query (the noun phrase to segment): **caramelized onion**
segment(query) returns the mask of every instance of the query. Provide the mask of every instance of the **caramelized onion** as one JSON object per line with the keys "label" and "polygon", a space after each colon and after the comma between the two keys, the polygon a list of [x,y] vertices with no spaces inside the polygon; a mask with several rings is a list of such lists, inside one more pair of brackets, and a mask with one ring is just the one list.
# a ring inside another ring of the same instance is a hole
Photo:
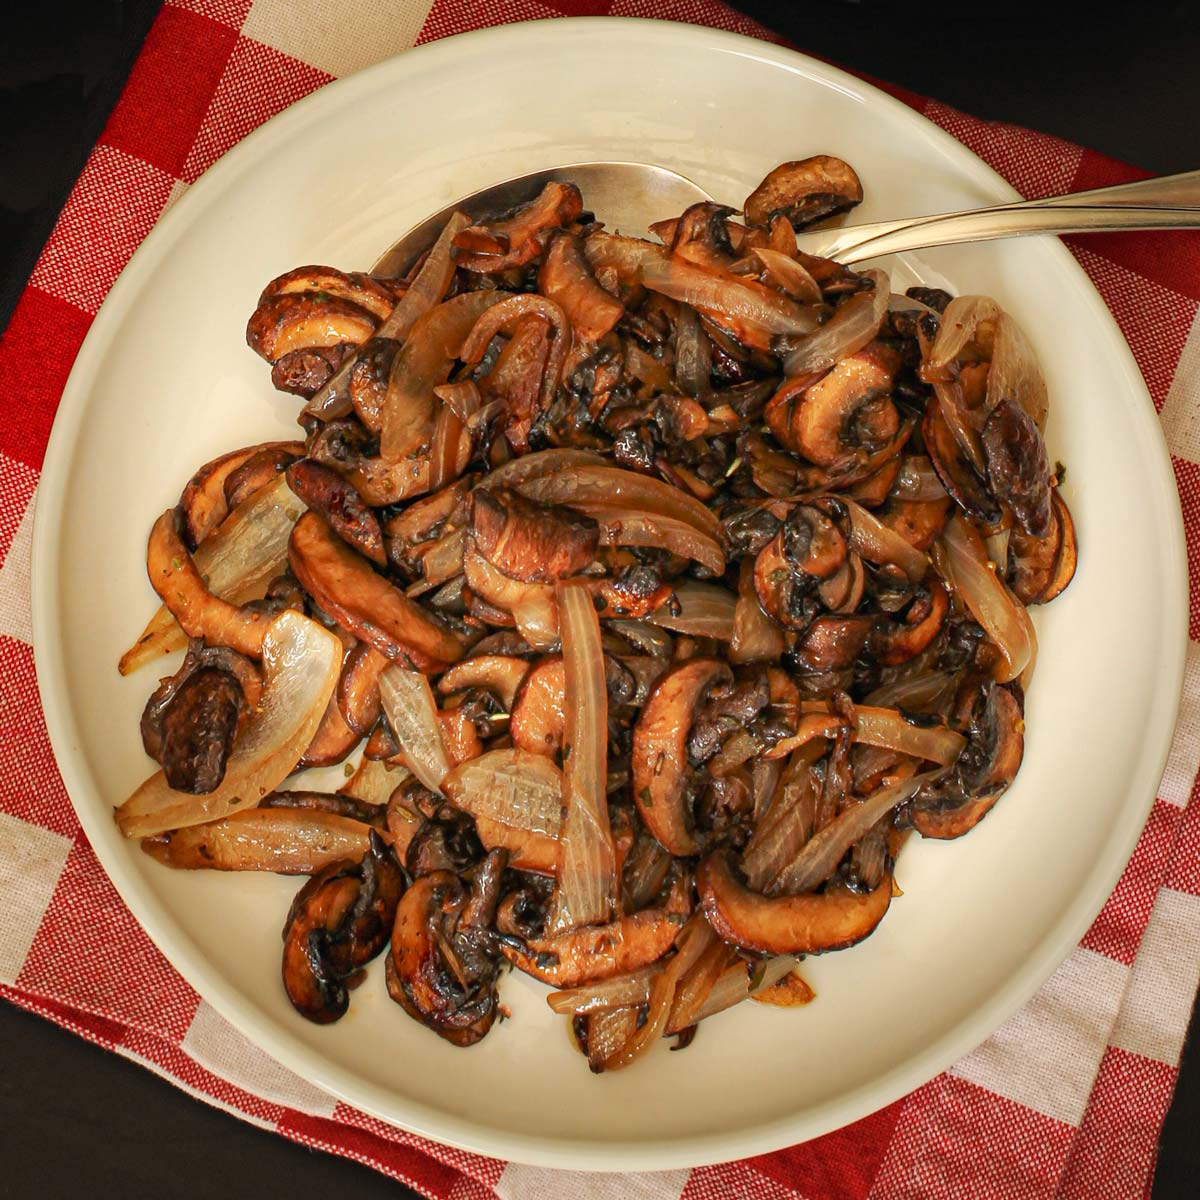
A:
{"label": "caramelized onion", "polygon": [[172,790],[161,770],[141,785],[116,811],[116,821],[125,837],[144,837],[226,816],[255,804],[278,786],[294,769],[318,727],[336,685],[341,668],[343,649],[340,640],[315,622],[290,609],[274,619],[261,643],[265,687],[259,704],[239,732],[221,784],[211,793],[195,795]]}
{"label": "caramelized onion", "polygon": [[829,322],[810,333],[793,346],[784,359],[785,373],[790,379],[827,370],[839,361],[865,347],[878,333],[887,314],[890,295],[890,282],[884,272],[870,269],[863,272],[875,284],[872,290],[856,294],[843,302]]}
{"label": "caramelized onion", "polygon": [[648,616],[649,621],[666,629],[698,637],[709,637],[728,642],[732,636],[737,599],[732,592],[722,586],[688,580],[675,589],[673,599]]}
{"label": "caramelized onion", "polygon": [[427,677],[421,673],[393,665],[380,676],[379,685],[383,711],[391,730],[402,749],[409,769],[431,791],[440,792],[443,781],[450,768],[438,718],[438,711]]}
{"label": "caramelized onion", "polygon": [[590,594],[581,584],[560,584],[557,589],[565,680],[565,716],[563,805],[565,812],[560,830],[557,881],[546,929],[553,936],[584,925],[609,921],[616,908],[616,860],[609,820],[606,791],[608,702],[599,624]]}

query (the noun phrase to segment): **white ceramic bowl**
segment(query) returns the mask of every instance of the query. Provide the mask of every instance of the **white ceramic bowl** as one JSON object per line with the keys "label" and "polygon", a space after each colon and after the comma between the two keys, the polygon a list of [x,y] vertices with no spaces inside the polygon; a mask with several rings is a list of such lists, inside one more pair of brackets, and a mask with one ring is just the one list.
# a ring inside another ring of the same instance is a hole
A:
{"label": "white ceramic bowl", "polygon": [[84,828],[121,895],[167,957],[213,1006],[278,1060],[354,1105],[427,1136],[505,1158],[583,1169],[653,1169],[730,1159],[811,1138],[867,1114],[924,1082],[980,1041],[1031,995],[1083,935],[1131,853],[1161,773],[1178,702],[1185,626],[1185,572],[1180,514],[1167,454],[1145,387],[1108,311],[1065,249],[1051,238],[945,249],[907,258],[895,277],[991,294],[1020,318],[1043,362],[1052,398],[1049,449],[1070,466],[1065,490],[1079,527],[1080,570],[1068,593],[1035,617],[1042,649],[1028,704],[1027,754],[1017,783],[985,822],[961,843],[911,843],[898,868],[905,895],[866,944],[804,965],[818,1001],[797,1012],[748,1005],[710,1022],[684,1054],[660,1050],[628,1072],[593,1078],[543,1001],[544,988],[517,974],[501,984],[513,1016],[473,1050],[456,1050],[407,1018],[384,994],[381,960],[337,1026],[313,1027],[291,1011],[278,982],[279,927],[297,882],[271,877],[168,872],[118,836],[109,812],[149,771],[136,730],[155,670],[121,679],[115,660],[154,606],[143,568],[147,531],[197,465],[230,447],[294,433],[295,401],[272,391],[266,367],[244,345],[244,323],[267,279],[310,261],[360,269],[412,222],[486,183],[563,162],[618,158],[670,165],[735,205],[776,162],[821,151],[845,156],[862,174],[868,199],[854,215],[864,220],[1002,201],[1014,194],[990,169],[938,128],[859,80],[793,52],[705,28],[646,22],[569,20],[501,28],[426,45],[319,91],[252,134],[193,186],[139,248],[95,320],[63,396],[45,464],[35,530],[34,611],[38,673],[53,746]]}

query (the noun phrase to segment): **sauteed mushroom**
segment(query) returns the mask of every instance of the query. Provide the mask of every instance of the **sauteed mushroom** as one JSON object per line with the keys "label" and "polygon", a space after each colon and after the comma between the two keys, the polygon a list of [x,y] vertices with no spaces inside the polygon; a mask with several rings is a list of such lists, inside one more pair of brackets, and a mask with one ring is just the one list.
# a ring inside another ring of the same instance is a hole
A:
{"label": "sauteed mushroom", "polygon": [[[206,463],[152,529],[146,566],[163,605],[119,664],[122,673],[187,644],[184,665],[153,694],[142,718],[145,747],[163,766],[116,810],[118,826],[166,868],[315,873],[297,898],[285,932],[284,983],[294,1005],[313,1021],[338,1019],[367,959],[391,940],[383,975],[397,1005],[457,1046],[478,1042],[496,1022],[498,969],[506,961],[560,990],[550,1005],[576,1022],[594,1070],[616,1069],[761,989],[774,998],[810,998],[791,956],[838,950],[870,934],[891,905],[893,864],[910,829],[944,840],[971,830],[1012,782],[1022,761],[1025,697],[1037,708],[1036,633],[1025,606],[1051,601],[1070,583],[1079,556],[1074,524],[1045,440],[1048,392],[1029,338],[992,298],[919,288],[898,299],[886,274],[800,253],[795,230],[860,203],[861,180],[841,159],[820,155],[781,164],[746,199],[743,220],[720,202],[701,202],[650,226],[660,243],[606,232],[572,183],[552,181],[531,202],[489,219],[455,215],[401,280],[303,266],[268,283],[246,327],[276,386],[312,398],[299,417],[304,440],[247,446]],[[296,768],[348,760],[339,794],[308,791]]]}

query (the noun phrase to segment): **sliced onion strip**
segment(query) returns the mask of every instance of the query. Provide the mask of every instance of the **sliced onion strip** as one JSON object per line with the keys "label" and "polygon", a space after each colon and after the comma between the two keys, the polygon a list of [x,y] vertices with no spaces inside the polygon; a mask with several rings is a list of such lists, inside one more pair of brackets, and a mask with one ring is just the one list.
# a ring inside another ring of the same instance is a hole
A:
{"label": "sliced onion strip", "polygon": [[380,696],[385,717],[404,754],[408,767],[423,785],[436,793],[440,793],[442,783],[450,768],[442,737],[436,704],[427,678],[419,672],[394,665],[383,672],[379,679]]}

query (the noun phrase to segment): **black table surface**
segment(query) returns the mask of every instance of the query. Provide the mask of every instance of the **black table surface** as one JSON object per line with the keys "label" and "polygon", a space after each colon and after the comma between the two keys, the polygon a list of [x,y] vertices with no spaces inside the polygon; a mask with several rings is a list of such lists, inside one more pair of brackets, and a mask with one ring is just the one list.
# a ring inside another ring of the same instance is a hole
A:
{"label": "black table surface", "polygon": [[[774,0],[743,0],[736,6],[818,56],[938,98],[980,117],[1020,123],[1076,141],[1161,174],[1200,167],[1200,70],[1200,18],[1190,0],[1169,4],[1144,3],[1104,16],[1105,6],[1014,1],[998,6],[911,5],[875,0],[828,0],[821,4],[789,4]],[[152,1195],[257,1200],[272,1194],[324,1200],[338,1189],[362,1197],[411,1197],[409,1190],[357,1164],[312,1152],[199,1103],[146,1071],[11,1006],[0,1004],[0,1153],[4,1195],[73,1196],[85,1182],[92,1197]],[[158,0],[109,0],[99,3],[45,0],[8,11],[0,44],[0,330],[4,326],[55,217],[118,95],[159,5]],[[1163,1136],[1153,1196],[1160,1200],[1196,1196],[1200,1157],[1193,1131],[1200,1122],[1200,1051],[1191,1039]]]}

